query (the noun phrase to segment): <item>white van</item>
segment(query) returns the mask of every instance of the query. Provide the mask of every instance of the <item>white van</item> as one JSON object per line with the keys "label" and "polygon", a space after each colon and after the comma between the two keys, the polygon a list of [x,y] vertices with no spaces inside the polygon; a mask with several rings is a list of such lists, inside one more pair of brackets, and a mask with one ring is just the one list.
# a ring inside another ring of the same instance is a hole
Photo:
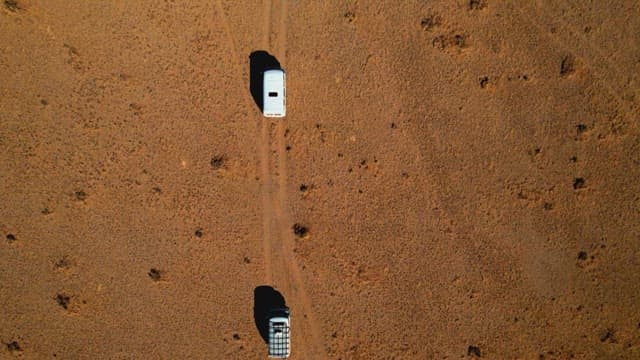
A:
{"label": "white van", "polygon": [[286,76],[284,70],[280,69],[272,69],[264,72],[263,75],[263,113],[265,117],[284,117],[286,113]]}

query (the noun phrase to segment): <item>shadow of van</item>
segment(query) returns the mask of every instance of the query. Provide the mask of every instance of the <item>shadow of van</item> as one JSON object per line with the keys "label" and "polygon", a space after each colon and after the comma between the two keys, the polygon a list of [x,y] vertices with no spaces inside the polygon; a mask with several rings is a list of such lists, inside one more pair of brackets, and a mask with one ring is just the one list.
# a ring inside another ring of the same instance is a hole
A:
{"label": "shadow of van", "polygon": [[278,308],[282,308],[286,306],[285,300],[282,294],[270,286],[264,285],[254,288],[254,320],[258,331],[265,342],[268,343],[268,316],[271,309]]}
{"label": "shadow of van", "polygon": [[253,98],[260,111],[263,112],[263,71],[270,69],[281,69],[281,66],[279,62],[274,56],[263,50],[251,52],[249,57],[250,67],[250,91]]}

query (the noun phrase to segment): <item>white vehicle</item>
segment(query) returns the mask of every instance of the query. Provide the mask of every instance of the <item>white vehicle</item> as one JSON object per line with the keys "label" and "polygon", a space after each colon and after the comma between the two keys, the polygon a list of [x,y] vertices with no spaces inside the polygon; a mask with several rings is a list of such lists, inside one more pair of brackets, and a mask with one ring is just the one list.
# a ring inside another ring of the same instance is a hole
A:
{"label": "white vehicle", "polygon": [[285,307],[283,308],[278,308],[270,310],[268,317],[269,330],[268,335],[268,356],[271,358],[288,358],[290,354],[290,326],[289,309]]}
{"label": "white vehicle", "polygon": [[265,71],[263,74],[263,113],[265,117],[284,117],[286,114],[286,76],[284,70],[280,69],[271,69]]}

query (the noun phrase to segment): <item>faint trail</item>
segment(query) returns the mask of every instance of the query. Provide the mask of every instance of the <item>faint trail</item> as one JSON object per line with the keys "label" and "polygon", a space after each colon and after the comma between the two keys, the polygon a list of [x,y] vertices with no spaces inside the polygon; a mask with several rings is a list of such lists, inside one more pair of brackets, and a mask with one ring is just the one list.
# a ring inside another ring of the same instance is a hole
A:
{"label": "faint trail", "polygon": [[236,67],[240,64],[238,62],[240,58],[238,53],[234,38],[233,38],[230,26],[227,19],[221,0],[216,0],[216,9],[220,17],[221,22],[223,26],[223,29],[230,47],[231,47],[233,54],[234,60],[233,62]]}
{"label": "faint trail", "polygon": [[263,39],[262,44],[264,49],[269,49],[270,44],[271,24],[271,14],[272,0],[263,0],[263,12],[264,16],[263,29],[262,27],[263,33]]}
{"label": "faint trail", "polygon": [[[243,82],[242,76],[243,70],[242,66],[247,63],[243,62],[243,58],[238,52],[234,37],[232,36],[232,32],[226,15],[222,4],[222,0],[216,0],[216,9],[219,15],[223,28],[225,34],[227,38],[228,46],[230,46],[233,54],[232,64],[237,77],[239,78],[239,81]],[[250,109],[253,105],[248,93],[243,95],[243,97]]]}
{"label": "faint trail", "polygon": [[278,57],[284,65],[286,62],[287,23],[287,19],[288,5],[286,0],[282,0],[281,4],[280,23],[278,29],[279,34],[278,39],[278,48],[277,46]]}
{"label": "faint trail", "polygon": [[[601,83],[613,98],[618,102],[617,106],[622,115],[629,115],[622,107],[625,102],[621,95],[626,87],[627,81],[615,68],[601,51],[597,47],[591,46],[589,40],[584,36],[583,32],[572,29],[566,24],[566,21],[556,22],[544,18],[537,9],[538,5],[524,1],[513,7],[520,13],[522,19],[533,26],[538,29],[540,34],[548,37],[561,48],[569,49],[574,54],[580,58],[590,70],[590,74]],[[536,18],[543,19],[547,23],[552,24],[557,27],[555,34],[551,34]],[[613,79],[609,80],[601,75],[602,72],[613,75]],[[546,6],[556,10],[552,5],[545,3]],[[602,68],[605,71],[597,71]],[[570,45],[577,42],[577,45]],[[618,84],[622,86],[615,86]]]}
{"label": "faint trail", "polygon": [[[259,143],[257,144],[260,179],[262,180],[261,197],[263,208],[263,246],[264,258],[265,280],[267,284],[272,283],[272,243],[274,220],[271,197],[272,197],[273,189],[269,166],[269,151],[270,135],[268,131],[268,122],[263,120],[261,114],[258,114],[256,121],[260,129]],[[237,77],[242,81],[242,73],[243,59],[238,52],[221,0],[216,0],[216,9],[223,27],[229,45],[233,53],[233,58],[232,63]],[[270,28],[270,11],[271,5],[269,0],[265,0],[265,19],[263,25],[263,34],[269,34]],[[253,108],[253,103],[247,93],[244,98],[248,108]],[[264,44],[268,45],[268,35],[262,39]]]}

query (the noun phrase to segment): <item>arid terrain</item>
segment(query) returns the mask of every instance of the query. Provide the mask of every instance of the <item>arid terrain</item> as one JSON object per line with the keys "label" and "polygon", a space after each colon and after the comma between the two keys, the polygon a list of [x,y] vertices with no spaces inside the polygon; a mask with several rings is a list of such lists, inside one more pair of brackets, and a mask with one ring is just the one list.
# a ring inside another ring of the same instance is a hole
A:
{"label": "arid terrain", "polygon": [[[0,359],[267,359],[267,348],[256,323],[254,290],[266,284],[279,292],[291,309],[292,359],[640,359],[640,3],[636,1],[475,0],[403,1],[234,1],[230,0],[154,1],[0,0]],[[272,55],[287,72],[287,118],[265,119],[252,95],[250,57],[257,52]]]}

